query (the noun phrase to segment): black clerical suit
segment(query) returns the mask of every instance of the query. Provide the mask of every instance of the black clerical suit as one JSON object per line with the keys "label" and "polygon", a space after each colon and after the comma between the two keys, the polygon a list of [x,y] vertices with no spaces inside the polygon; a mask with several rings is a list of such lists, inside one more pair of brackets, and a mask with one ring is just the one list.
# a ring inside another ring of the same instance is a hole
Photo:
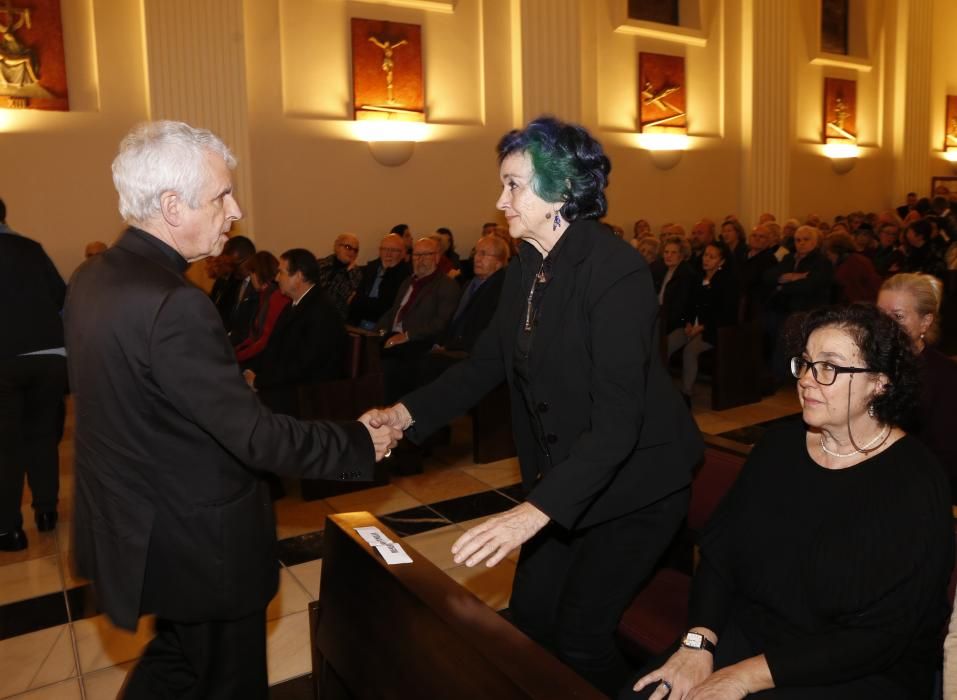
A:
{"label": "black clerical suit", "polygon": [[543,267],[543,257],[526,242],[508,267],[496,315],[467,358],[433,383],[402,398],[415,421],[409,436],[416,440],[464,412],[505,379],[509,385],[514,437],[528,499],[552,521],[522,547],[509,610],[518,626],[608,693],[629,673],[613,639],[621,614],[670,541],[686,512],[691,471],[703,451],[699,432],[660,361],[656,331],[658,307],[648,266],[638,253],[596,221],[573,222],[550,253],[546,281],[529,304],[530,292]]}
{"label": "black clerical suit", "polygon": [[65,322],[70,378],[76,402],[76,492],[74,549],[80,575],[92,579],[100,608],[120,627],[134,629],[141,614],[155,613],[158,633],[129,680],[126,697],[263,698],[266,694],[264,609],[279,585],[274,520],[268,490],[255,469],[303,477],[354,480],[372,479],[375,453],[367,430],[358,422],[303,423],[269,412],[243,381],[231,346],[212,301],[183,278],[187,263],[179,254],[150,234],[130,227],[113,248],[83,264],[73,276],[66,301]]}
{"label": "black clerical suit", "polygon": [[4,329],[0,336],[0,533],[13,533],[22,527],[21,502],[25,472],[29,479],[36,513],[54,513],[57,505],[59,460],[57,450],[62,425],[61,416],[63,397],[66,387],[66,364],[63,354],[63,329],[60,314],[65,294],[65,285],[56,268],[39,243],[13,233],[1,233],[0,238],[0,298],[6,300],[4,312]]}
{"label": "black clerical suit", "polygon": [[345,373],[345,359],[347,336],[343,320],[318,285],[314,285],[296,304],[289,304],[282,312],[258,364],[256,372],[255,387],[264,403],[274,411],[290,415],[298,415],[298,386],[342,378]]}

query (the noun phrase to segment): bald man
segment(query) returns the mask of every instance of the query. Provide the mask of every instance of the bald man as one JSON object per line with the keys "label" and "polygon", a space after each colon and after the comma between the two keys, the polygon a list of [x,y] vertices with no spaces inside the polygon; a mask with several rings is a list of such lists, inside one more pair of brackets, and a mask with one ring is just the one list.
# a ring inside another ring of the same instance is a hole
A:
{"label": "bald man", "polygon": [[374,329],[379,318],[392,306],[399,288],[403,281],[409,277],[412,271],[411,264],[405,260],[405,244],[401,235],[390,233],[383,238],[379,246],[379,257],[362,266],[362,280],[350,305],[348,323],[370,330]]}

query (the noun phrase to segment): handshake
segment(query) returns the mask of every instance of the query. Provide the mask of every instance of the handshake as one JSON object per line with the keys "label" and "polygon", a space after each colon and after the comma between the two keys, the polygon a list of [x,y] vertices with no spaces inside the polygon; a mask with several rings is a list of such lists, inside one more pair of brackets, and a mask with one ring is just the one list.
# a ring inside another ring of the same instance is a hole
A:
{"label": "handshake", "polygon": [[384,408],[371,409],[358,418],[368,431],[374,447],[377,462],[390,456],[392,450],[402,438],[404,433],[414,422],[413,418],[407,409],[401,402],[390,407]]}

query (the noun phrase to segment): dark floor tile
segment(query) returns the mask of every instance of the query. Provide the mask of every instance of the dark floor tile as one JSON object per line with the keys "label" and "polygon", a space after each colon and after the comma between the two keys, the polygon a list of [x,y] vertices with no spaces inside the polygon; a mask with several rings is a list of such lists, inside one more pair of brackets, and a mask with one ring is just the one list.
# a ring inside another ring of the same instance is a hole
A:
{"label": "dark floor tile", "polygon": [[464,496],[431,504],[430,507],[453,523],[461,522],[500,513],[515,506],[515,501],[493,490],[483,492]]}
{"label": "dark floor tile", "polygon": [[449,520],[427,506],[419,506],[414,508],[379,516],[379,520],[401,537],[418,534],[452,524]]}
{"label": "dark floor tile", "polygon": [[284,539],[278,542],[279,560],[288,567],[322,558],[323,531],[318,531]]}
{"label": "dark floor tile", "polygon": [[269,700],[314,700],[313,677],[311,673],[303,676],[290,679],[269,687]]}
{"label": "dark floor tile", "polygon": [[82,586],[69,589],[66,592],[67,603],[70,619],[74,621],[94,617],[102,612],[98,605],[92,584],[87,584]]}
{"label": "dark floor tile", "polygon": [[503,487],[496,489],[499,492],[519,503],[524,502],[526,498],[526,491],[521,483],[517,483],[509,486]]}
{"label": "dark floor tile", "polygon": [[66,624],[68,620],[66,605],[63,592],[61,591],[0,606],[0,640],[6,639],[51,627]]}

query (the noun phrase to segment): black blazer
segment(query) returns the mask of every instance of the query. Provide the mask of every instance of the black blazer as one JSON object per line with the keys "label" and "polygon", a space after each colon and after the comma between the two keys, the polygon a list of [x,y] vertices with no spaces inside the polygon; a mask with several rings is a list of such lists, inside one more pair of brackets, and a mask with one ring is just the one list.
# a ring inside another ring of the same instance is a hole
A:
{"label": "black blazer", "polygon": [[264,470],[296,476],[350,480],[372,479],[375,454],[367,431],[358,421],[301,423],[266,410],[241,377],[232,348],[212,301],[182,277],[187,262],[157,238],[136,229],[128,229],[115,246],[84,263],[72,277],[66,303],[65,322],[69,372],[76,403],[74,551],[80,574],[93,580],[99,604],[117,626],[133,630],[141,612],[184,622],[235,619],[263,610],[278,588],[273,511],[268,489],[254,470]]}
{"label": "black blazer", "polygon": [[669,333],[674,330],[684,327],[687,308],[695,286],[698,281],[699,275],[688,261],[682,261],[676,268],[665,289],[661,306],[664,325],[664,333]]}
{"label": "black blazer", "polygon": [[494,315],[498,305],[505,277],[505,269],[503,268],[492,275],[481,284],[458,317],[453,317],[446,332],[439,338],[438,343],[448,350],[470,352],[482,332],[487,327]]}
{"label": "black blazer", "polygon": [[[461,291],[457,283],[439,271],[420,289],[419,293],[403,313],[402,325],[410,340],[432,343],[446,328],[457,307]],[[392,306],[379,320],[377,328],[386,331],[386,335],[390,334],[396,316],[407,291],[415,280],[409,276],[400,286]]]}
{"label": "black blazer", "polygon": [[12,358],[23,353],[62,347],[64,343],[62,323],[60,313],[64,302],[66,287],[56,268],[39,243],[14,233],[0,233],[0,299],[4,300],[4,330],[0,334],[0,360]]}
{"label": "black blazer", "polygon": [[[764,274],[765,283],[774,290],[768,302],[775,311],[783,313],[798,311],[806,311],[829,304],[834,276],[833,266],[819,248],[804,257],[795,265],[796,253],[791,253],[784,257],[779,264],[766,270]],[[777,279],[783,274],[790,272],[808,273],[807,277],[801,280],[780,284]]]}
{"label": "black blazer", "polygon": [[[532,415],[515,381],[513,355],[530,285],[541,258],[528,243],[522,243],[520,254],[509,264],[497,313],[467,359],[445,372],[437,381],[402,398],[414,419],[412,437],[424,437],[473,405],[505,379],[509,383],[514,437],[529,500],[565,529],[583,528],[632,512],[687,486],[703,448],[699,431],[661,363],[656,334],[657,303],[648,266],[637,251],[608,231],[604,225],[591,220],[574,223],[565,233],[541,310],[528,364],[534,411]],[[550,451],[547,456],[533,433],[533,421],[540,421]]]}
{"label": "black blazer", "polygon": [[716,344],[718,328],[735,325],[737,321],[738,309],[738,284],[733,271],[723,268],[715,272],[707,286],[703,284],[704,275],[700,275],[695,281],[686,304],[682,325],[698,323],[704,327],[702,334],[703,340],[712,345]]}

